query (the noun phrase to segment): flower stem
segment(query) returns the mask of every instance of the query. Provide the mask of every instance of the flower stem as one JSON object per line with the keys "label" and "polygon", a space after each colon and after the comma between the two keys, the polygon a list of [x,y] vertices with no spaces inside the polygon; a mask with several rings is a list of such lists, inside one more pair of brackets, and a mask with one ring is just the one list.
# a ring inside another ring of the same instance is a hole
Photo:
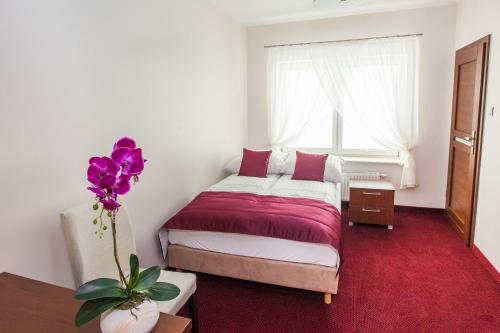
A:
{"label": "flower stem", "polygon": [[126,279],[119,262],[117,247],[116,234],[116,216],[114,212],[113,212],[111,216],[111,223],[113,240],[114,256],[115,262],[117,266],[119,273],[120,279],[122,283],[126,288],[128,291],[128,285],[126,281]]}

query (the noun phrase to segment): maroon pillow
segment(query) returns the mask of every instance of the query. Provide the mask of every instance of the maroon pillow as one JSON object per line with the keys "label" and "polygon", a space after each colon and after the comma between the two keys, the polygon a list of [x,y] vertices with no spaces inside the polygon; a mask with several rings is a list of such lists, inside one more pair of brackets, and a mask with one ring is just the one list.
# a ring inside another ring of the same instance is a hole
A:
{"label": "maroon pillow", "polygon": [[296,151],[296,159],[294,172],[291,179],[298,180],[307,180],[318,181],[323,182],[326,163],[329,154],[309,154]]}
{"label": "maroon pillow", "polygon": [[244,148],[243,151],[243,156],[238,176],[258,177],[261,178],[266,178],[268,169],[269,162],[272,151],[254,151]]}

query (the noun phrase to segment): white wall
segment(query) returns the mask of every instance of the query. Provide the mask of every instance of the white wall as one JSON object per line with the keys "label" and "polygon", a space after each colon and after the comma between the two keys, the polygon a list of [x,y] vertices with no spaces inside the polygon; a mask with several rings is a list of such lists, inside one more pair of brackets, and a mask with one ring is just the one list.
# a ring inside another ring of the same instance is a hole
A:
{"label": "white wall", "polygon": [[[412,33],[424,33],[421,42],[420,115],[419,119],[420,133],[420,143],[415,150],[419,187],[413,190],[398,191],[396,195],[396,204],[412,206],[444,208],[445,203],[446,181],[447,171],[453,73],[456,6],[440,7],[378,14],[354,16],[349,17],[252,27],[247,29],[249,144],[254,147],[263,147],[268,144],[267,129],[266,84],[266,54],[264,45],[382,36]],[[351,164],[346,167],[352,170],[378,170],[388,173],[390,178],[398,186],[400,182],[401,168],[396,165],[364,164]]]}
{"label": "white wall", "polygon": [[26,276],[67,286],[73,285],[58,215],[63,210],[92,198],[91,193],[85,190],[87,161],[94,154],[108,154],[116,138],[126,135],[136,139],[148,161],[141,180],[126,198],[131,212],[140,259],[143,266],[161,263],[156,231],[166,220],[196,194],[221,176],[221,166],[247,143],[246,106],[246,70],[245,31],[241,26],[203,1],[150,0],[146,1],[102,0],[24,0],[8,1],[0,0],[0,141],[2,145],[0,156],[0,173],[2,189],[0,193],[0,269]]}
{"label": "white wall", "polygon": [[[500,270],[500,206],[498,200],[498,187],[500,183],[500,157],[499,153],[500,133],[500,88],[500,21],[498,16],[500,12],[500,0],[466,0],[459,3],[457,14],[457,24],[456,45],[457,49],[475,41],[487,35],[492,33],[487,90],[485,125],[484,129],[480,177],[475,235],[475,244],[498,270]],[[497,111],[493,117],[488,114],[492,107],[496,107]]]}

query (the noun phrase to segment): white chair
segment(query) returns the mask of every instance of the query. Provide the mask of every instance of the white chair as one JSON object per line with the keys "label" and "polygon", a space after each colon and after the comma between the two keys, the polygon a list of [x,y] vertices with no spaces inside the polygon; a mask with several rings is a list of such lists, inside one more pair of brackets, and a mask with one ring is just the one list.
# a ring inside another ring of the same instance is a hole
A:
{"label": "white chair", "polygon": [[[119,279],[119,277],[114,259],[111,229],[109,218],[103,213],[103,220],[108,227],[101,239],[95,233],[99,226],[92,222],[100,213],[92,209],[92,203],[88,203],[73,208],[61,214],[61,220],[73,271],[76,287],[91,280],[104,277]],[[194,299],[196,288],[196,276],[191,273],[184,273],[162,270],[158,281],[171,283],[180,288],[180,295],[173,300],[158,302],[160,312],[171,314],[176,314],[188,301],[190,315],[193,322],[193,332],[197,331],[197,324],[196,303]],[[129,275],[129,258],[131,253],[136,254],[136,246],[126,206],[122,204],[116,218],[117,230],[118,258],[125,275]]]}

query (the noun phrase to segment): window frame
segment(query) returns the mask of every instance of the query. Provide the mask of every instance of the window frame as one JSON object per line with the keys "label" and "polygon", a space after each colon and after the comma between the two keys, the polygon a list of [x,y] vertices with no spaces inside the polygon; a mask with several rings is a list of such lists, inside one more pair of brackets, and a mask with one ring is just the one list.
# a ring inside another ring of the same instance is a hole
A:
{"label": "window frame", "polygon": [[307,151],[313,153],[325,153],[334,154],[342,157],[365,158],[393,158],[395,159],[399,157],[399,152],[390,150],[378,150],[368,149],[364,150],[360,149],[342,149],[342,143],[343,123],[341,115],[332,110],[336,114],[333,116],[332,135],[332,148],[297,147],[293,146],[282,147],[286,150],[298,150]]}
{"label": "window frame", "polygon": [[334,148],[335,154],[340,156],[351,157],[360,157],[383,158],[395,158],[399,157],[399,151],[389,150],[363,149],[345,149],[342,147],[343,129],[343,122],[340,115],[337,112],[335,116],[334,126],[335,134],[333,135],[334,139]]}
{"label": "window frame", "polygon": [[[280,147],[286,150],[299,150],[308,151],[314,153],[325,153],[334,154],[342,157],[367,160],[372,159],[381,159],[386,160],[399,159],[399,151],[390,150],[368,149],[344,149],[342,146],[343,132],[344,126],[342,116],[333,109],[330,111],[334,113],[332,120],[333,122],[332,127],[331,148],[318,148],[310,147],[288,146]],[[302,59],[300,62],[309,62],[311,61]]]}

